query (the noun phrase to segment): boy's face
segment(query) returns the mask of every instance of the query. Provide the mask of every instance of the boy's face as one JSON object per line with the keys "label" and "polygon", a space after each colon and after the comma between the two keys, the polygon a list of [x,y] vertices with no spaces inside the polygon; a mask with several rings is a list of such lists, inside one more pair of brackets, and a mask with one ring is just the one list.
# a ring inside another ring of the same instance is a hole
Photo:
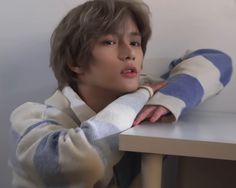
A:
{"label": "boy's face", "polygon": [[100,89],[120,95],[125,93],[134,91],[138,88],[139,84],[139,75],[141,70],[141,66],[143,61],[143,52],[141,46],[141,37],[138,29],[134,21],[128,16],[125,21],[120,30],[115,34],[104,35],[97,40],[92,50],[92,61],[88,70],[85,71],[79,78],[85,86],[90,86],[95,88]]}

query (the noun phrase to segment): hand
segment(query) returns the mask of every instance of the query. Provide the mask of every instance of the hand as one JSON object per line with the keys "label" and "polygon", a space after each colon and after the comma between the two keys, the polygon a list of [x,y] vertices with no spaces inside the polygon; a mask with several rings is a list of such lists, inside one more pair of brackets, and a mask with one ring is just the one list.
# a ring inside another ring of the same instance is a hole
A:
{"label": "hand", "polygon": [[158,105],[146,105],[140,112],[137,116],[133,123],[133,126],[135,126],[141,123],[141,122],[145,120],[149,120],[149,122],[153,123],[159,121],[157,120],[161,120],[162,117],[170,112],[168,109],[162,106]]}

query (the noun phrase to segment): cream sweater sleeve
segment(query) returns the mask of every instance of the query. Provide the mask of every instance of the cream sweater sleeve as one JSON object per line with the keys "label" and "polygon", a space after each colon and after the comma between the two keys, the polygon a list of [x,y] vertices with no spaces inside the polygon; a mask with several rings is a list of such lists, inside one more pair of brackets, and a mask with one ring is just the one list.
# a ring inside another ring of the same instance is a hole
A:
{"label": "cream sweater sleeve", "polygon": [[11,142],[12,146],[11,162],[14,172],[13,185],[17,187],[82,187],[89,188],[94,186],[94,184],[102,180],[104,187],[109,181],[112,176],[111,172],[118,150],[118,134],[132,126],[133,120],[137,114],[147,102],[150,96],[148,91],[144,89],[140,89],[135,92],[121,97],[113,102],[95,116],[84,122],[78,127],[74,121],[64,113],[57,109],[43,105],[32,103],[27,103],[17,108],[12,114],[10,119],[12,126],[11,132],[12,136]]}
{"label": "cream sweater sleeve", "polygon": [[217,94],[229,83],[233,71],[232,62],[230,56],[223,52],[218,50],[210,49],[200,49],[187,54],[183,57],[175,60],[171,62],[169,72],[163,76],[167,81],[169,83],[158,92],[149,100],[148,104],[153,105],[160,105],[165,107],[170,110],[174,120],[178,120],[179,116],[184,112],[188,111],[212,96]]}

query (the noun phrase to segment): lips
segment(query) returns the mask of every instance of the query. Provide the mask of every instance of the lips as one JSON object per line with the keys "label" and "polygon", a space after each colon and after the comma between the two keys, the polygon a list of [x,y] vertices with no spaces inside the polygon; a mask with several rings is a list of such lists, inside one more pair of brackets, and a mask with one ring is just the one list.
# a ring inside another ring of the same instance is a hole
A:
{"label": "lips", "polygon": [[122,77],[127,78],[133,78],[137,77],[138,73],[138,72],[136,68],[132,66],[127,66],[129,67],[124,68],[121,72]]}

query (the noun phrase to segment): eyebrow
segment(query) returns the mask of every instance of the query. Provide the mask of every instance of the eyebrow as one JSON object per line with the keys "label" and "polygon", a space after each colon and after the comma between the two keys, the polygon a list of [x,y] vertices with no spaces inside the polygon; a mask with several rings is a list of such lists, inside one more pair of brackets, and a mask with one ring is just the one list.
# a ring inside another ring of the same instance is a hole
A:
{"label": "eyebrow", "polygon": [[142,35],[138,32],[130,32],[129,34],[132,36],[140,36]]}
{"label": "eyebrow", "polygon": [[[128,35],[136,37],[142,37],[141,33],[138,31],[130,31],[132,32],[128,33]],[[112,33],[108,33],[107,35],[111,34],[112,35],[122,36],[122,34],[118,32],[110,32]]]}

